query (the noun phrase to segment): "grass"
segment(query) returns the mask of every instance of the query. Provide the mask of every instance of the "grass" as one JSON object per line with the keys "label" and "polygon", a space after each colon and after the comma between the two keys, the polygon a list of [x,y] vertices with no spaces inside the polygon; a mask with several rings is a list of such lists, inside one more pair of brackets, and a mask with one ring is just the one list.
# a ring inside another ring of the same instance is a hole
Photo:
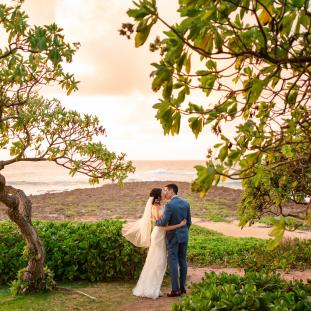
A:
{"label": "grass", "polygon": [[198,217],[202,219],[207,220],[218,222],[229,222],[233,220],[233,219],[237,219],[237,208],[233,206],[234,207],[229,207],[229,202],[224,200],[214,199],[215,200],[191,196],[185,196],[185,198],[189,203],[191,207],[191,212],[193,217]]}
{"label": "grass", "polygon": [[230,266],[237,267],[242,259],[248,256],[252,251],[266,248],[267,244],[266,240],[251,238],[241,238],[229,237],[217,232],[213,231],[193,225],[190,231],[190,235],[188,255],[189,261],[196,265],[207,266],[228,267]]}
{"label": "grass", "polygon": [[[141,300],[141,299],[132,295],[132,289],[135,285],[135,281],[130,282],[119,282],[99,283],[77,282],[73,283],[59,284],[62,287],[74,288],[96,298],[96,301],[75,292],[68,292],[56,291],[48,293],[40,293],[24,296],[17,296],[15,297],[11,295],[8,287],[0,287],[0,311],[70,311],[74,310],[107,311],[115,311],[132,304]],[[168,291],[169,285],[169,278],[165,277],[162,285],[165,292]],[[168,308],[159,308],[158,311],[171,310],[171,309],[168,305]]]}
{"label": "grass", "polygon": [[215,222],[229,222],[231,221],[227,218],[221,215],[217,214],[211,214],[208,216],[208,220]]}
{"label": "grass", "polygon": [[109,283],[76,283],[61,285],[64,286],[73,287],[94,297],[96,297],[96,301],[74,292],[62,292],[56,291],[49,293],[40,293],[24,296],[19,296],[15,297],[11,295],[8,288],[0,288],[0,311],[17,311],[15,310],[27,311],[34,310],[32,311],[47,310],[51,311],[70,310],[92,310],[96,311],[103,310],[108,311],[117,310],[123,306],[131,303],[138,299],[131,294],[134,283],[124,283],[113,282]]}

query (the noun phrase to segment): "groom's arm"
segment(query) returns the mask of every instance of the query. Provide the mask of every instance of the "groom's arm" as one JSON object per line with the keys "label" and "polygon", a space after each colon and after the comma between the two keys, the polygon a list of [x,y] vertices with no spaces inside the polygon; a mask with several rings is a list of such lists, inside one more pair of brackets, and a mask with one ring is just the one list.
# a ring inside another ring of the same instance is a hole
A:
{"label": "groom's arm", "polygon": [[163,227],[167,225],[168,225],[168,223],[171,217],[172,213],[172,212],[168,205],[165,208],[163,215],[160,219],[155,221],[155,225],[158,226]]}
{"label": "groom's arm", "polygon": [[188,202],[187,215],[187,225],[188,229],[189,229],[192,223],[191,218],[190,206]]}

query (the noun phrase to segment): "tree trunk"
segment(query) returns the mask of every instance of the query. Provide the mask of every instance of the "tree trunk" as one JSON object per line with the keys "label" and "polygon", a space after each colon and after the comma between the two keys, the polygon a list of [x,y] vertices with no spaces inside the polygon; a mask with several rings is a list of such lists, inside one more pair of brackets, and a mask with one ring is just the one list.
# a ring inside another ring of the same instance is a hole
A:
{"label": "tree trunk", "polygon": [[27,281],[27,287],[23,291],[32,291],[43,290],[45,287],[45,274],[44,270],[45,256],[45,251],[42,243],[35,229],[32,224],[31,217],[32,205],[30,200],[22,190],[16,189],[10,186],[6,186],[4,176],[0,174],[0,201],[4,203],[8,208],[7,213],[10,219],[18,226],[23,238],[26,242],[28,247],[28,255],[27,253],[28,264],[21,276],[21,281]]}

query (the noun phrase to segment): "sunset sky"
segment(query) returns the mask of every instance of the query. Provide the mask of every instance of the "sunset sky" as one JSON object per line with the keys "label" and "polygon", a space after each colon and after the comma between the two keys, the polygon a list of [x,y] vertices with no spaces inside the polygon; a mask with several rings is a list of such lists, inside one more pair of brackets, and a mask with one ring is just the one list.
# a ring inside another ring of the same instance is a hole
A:
{"label": "sunset sky", "polygon": [[[155,111],[152,107],[160,96],[151,92],[151,80],[149,76],[152,69],[150,62],[158,60],[158,54],[148,52],[148,45],[142,48],[135,49],[134,42],[118,35],[118,31],[122,22],[130,21],[126,14],[127,9],[132,6],[132,1],[128,0],[51,0],[47,1],[35,0],[26,0],[24,7],[30,18],[30,22],[36,24],[46,24],[55,22],[64,29],[65,36],[68,41],[81,43],[81,47],[73,61],[68,67],[69,71],[75,73],[77,80],[81,81],[78,92],[68,97],[58,90],[50,89],[46,95],[60,98],[65,106],[83,112],[97,114],[107,130],[107,137],[104,142],[114,151],[127,153],[129,159],[151,159],[155,160],[168,159],[204,159],[207,149],[215,143],[217,139],[207,130],[196,140],[189,128],[185,119],[179,136],[164,136],[161,126],[154,117]],[[157,2],[161,15],[173,23],[176,15],[177,0],[161,0]],[[161,31],[158,27],[155,31]]]}

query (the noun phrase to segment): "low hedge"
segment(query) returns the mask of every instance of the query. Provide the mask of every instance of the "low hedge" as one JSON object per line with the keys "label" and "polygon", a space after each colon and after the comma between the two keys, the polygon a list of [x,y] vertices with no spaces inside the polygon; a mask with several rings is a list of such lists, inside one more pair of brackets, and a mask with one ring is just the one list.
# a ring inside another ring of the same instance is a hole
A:
{"label": "low hedge", "polygon": [[[54,272],[56,280],[73,280],[106,281],[128,279],[136,278],[140,274],[145,257],[145,251],[135,247],[124,239],[121,234],[122,221],[112,221],[86,222],[55,222],[35,221],[34,224],[44,244],[46,252],[46,266]],[[6,284],[16,278],[17,271],[26,266],[26,261],[22,255],[25,245],[16,227],[12,222],[6,221],[0,221],[0,284]]]}
{"label": "low hedge", "polygon": [[[35,221],[34,224],[37,229],[46,249],[46,266],[55,273],[55,280],[75,280],[102,281],[117,280],[137,278],[141,270],[147,250],[137,248],[123,238],[121,234],[122,222],[115,220],[113,221],[85,222],[53,222]],[[253,271],[281,269],[286,270],[293,268],[305,269],[311,267],[311,240],[296,240],[286,241],[271,251],[267,249],[268,241],[254,238],[239,238],[229,237],[194,225],[191,227],[188,254],[188,261],[194,265],[226,267],[240,267]],[[20,235],[14,223],[3,220],[0,224],[0,284],[5,284],[16,278],[17,271],[26,266],[26,262],[22,255],[25,244]]]}
{"label": "low hedge", "polygon": [[311,267],[311,240],[288,239],[283,242],[273,250],[269,250],[268,246],[269,242],[268,240],[253,238],[241,238],[231,237],[196,226],[192,226],[190,233],[188,257],[189,261],[196,265],[203,266],[232,267],[240,267],[252,271],[270,270],[281,269],[285,270],[294,269],[305,269]]}
{"label": "low hedge", "polygon": [[306,311],[311,310],[311,302],[307,299],[311,294],[311,284],[304,284],[300,281],[288,282],[282,279],[279,275],[254,272],[249,272],[243,277],[225,273],[217,275],[214,272],[210,273],[206,273],[204,279],[199,283],[192,284],[191,294],[182,299],[181,303],[174,305],[173,310],[178,311],[197,311],[220,310],[226,311],[239,310],[246,310],[261,311],[276,310]]}

